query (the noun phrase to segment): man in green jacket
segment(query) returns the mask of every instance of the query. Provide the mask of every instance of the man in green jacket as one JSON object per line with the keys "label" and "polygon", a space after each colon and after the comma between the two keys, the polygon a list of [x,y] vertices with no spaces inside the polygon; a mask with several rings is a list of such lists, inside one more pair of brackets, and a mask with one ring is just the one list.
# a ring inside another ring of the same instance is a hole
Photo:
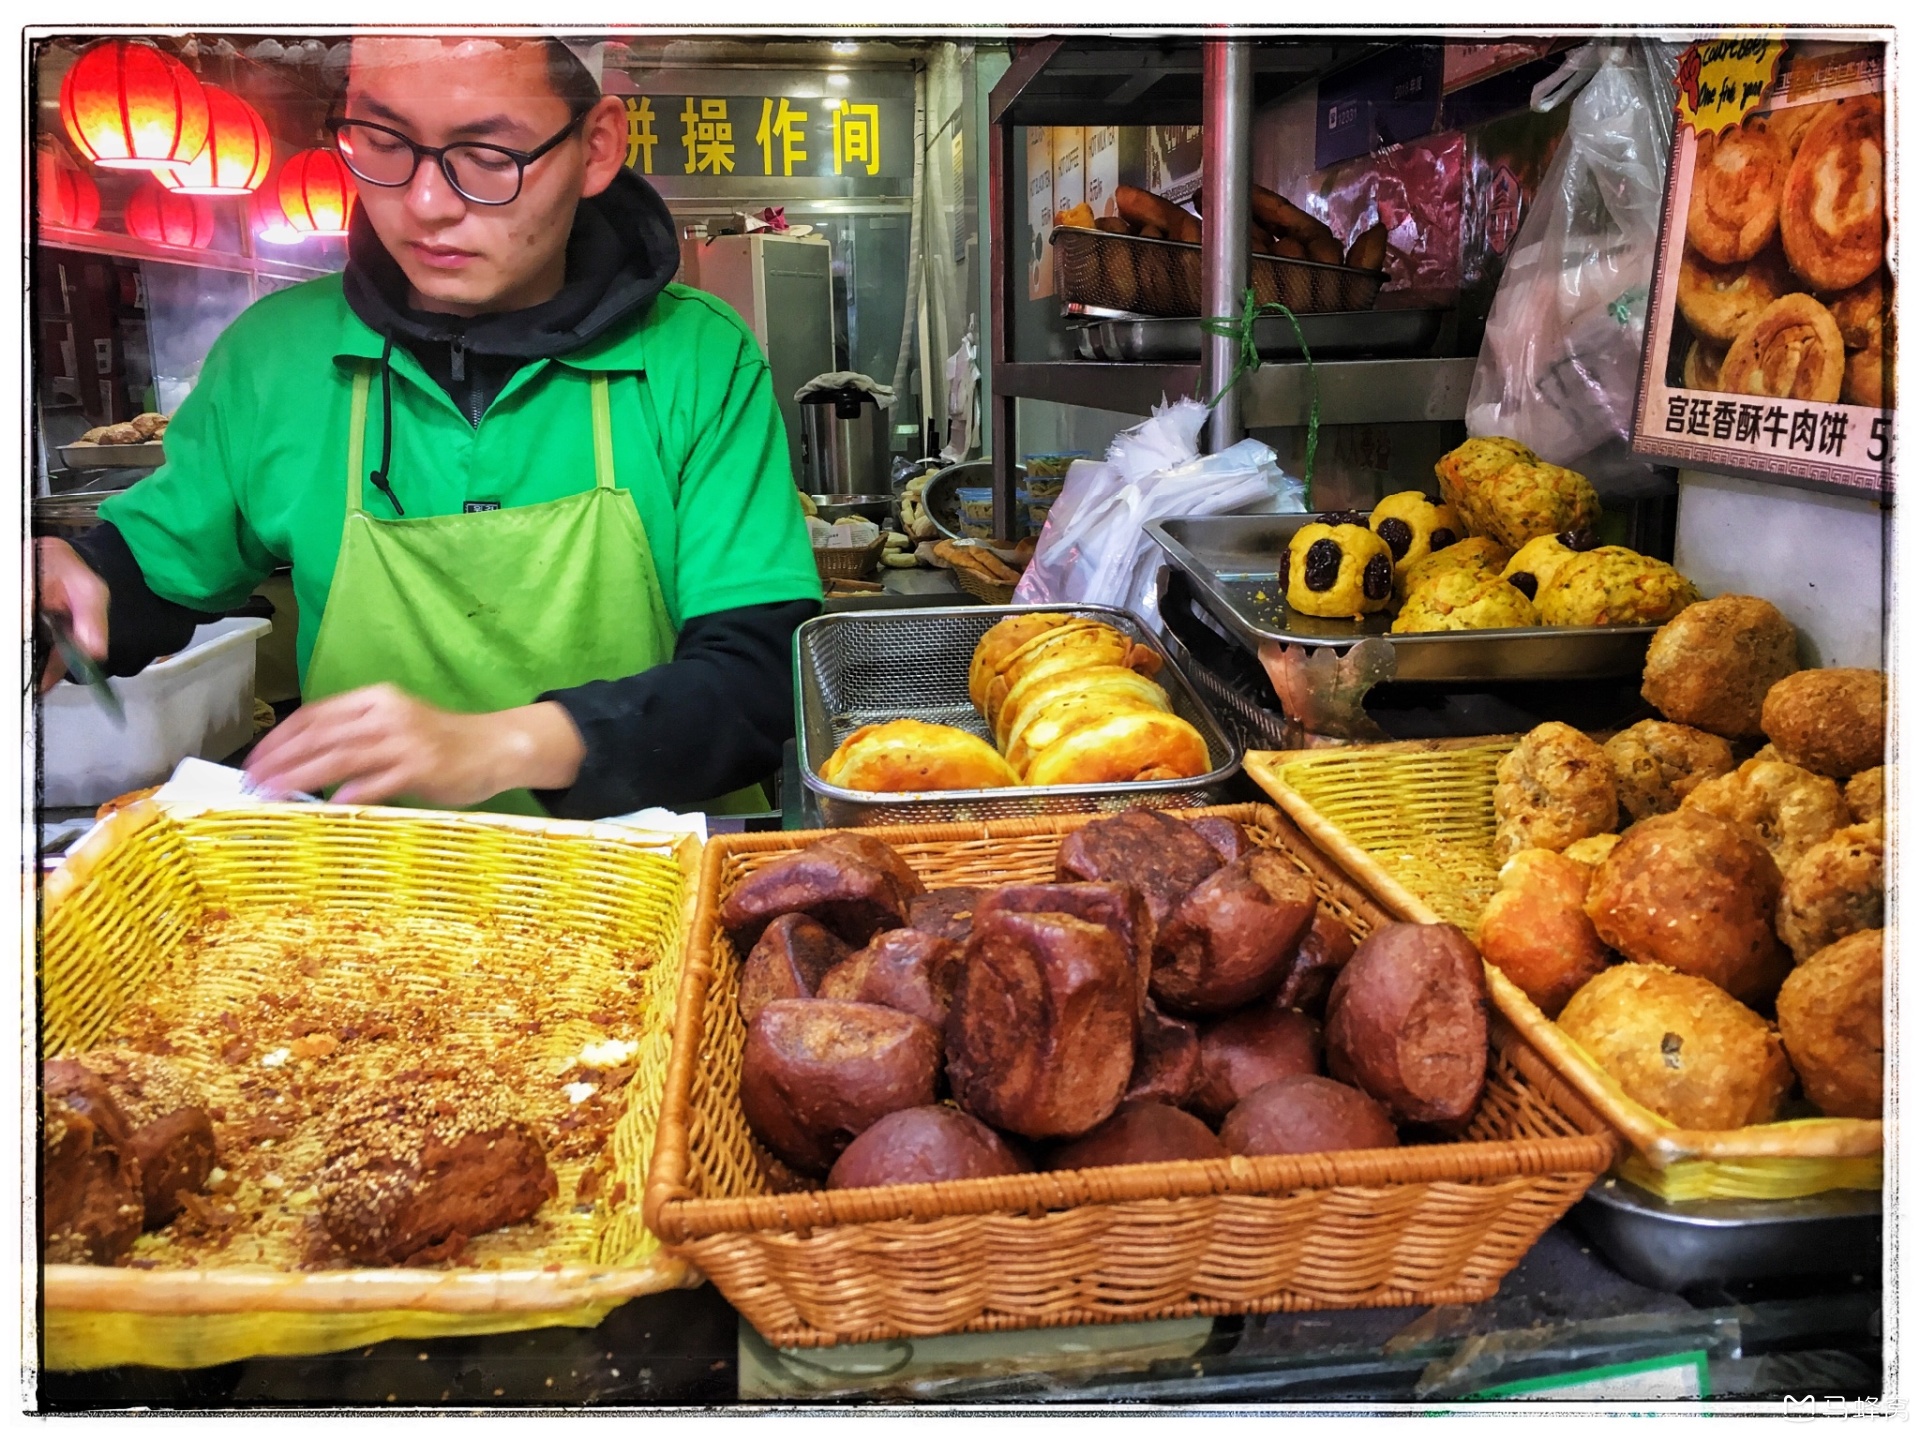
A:
{"label": "man in green jacket", "polygon": [[166,466],[101,507],[102,525],[76,545],[39,541],[40,608],[66,614],[79,644],[123,675],[184,644],[194,624],[237,606],[277,565],[292,564],[303,705],[254,748],[248,774],[267,790],[329,792],[341,803],[407,802],[597,817],[652,804],[740,808],[791,732],[790,634],[818,605],[819,587],[765,359],[738,317],[715,297],[669,283],[679,260],[675,225],[657,193],[624,166],[625,111],[556,40],[356,38],[344,97],[328,124],[359,191],[346,272],[263,297],[221,336],[168,430]]}

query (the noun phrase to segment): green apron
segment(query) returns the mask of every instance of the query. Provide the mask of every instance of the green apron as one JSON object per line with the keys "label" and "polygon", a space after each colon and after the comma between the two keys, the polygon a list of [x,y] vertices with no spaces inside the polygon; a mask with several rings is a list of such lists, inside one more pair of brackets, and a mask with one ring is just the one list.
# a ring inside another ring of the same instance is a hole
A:
{"label": "green apron", "polygon": [[[672,659],[675,637],[643,525],[629,494],[615,487],[608,381],[604,372],[590,375],[595,487],[543,503],[455,515],[380,520],[361,508],[364,444],[372,366],[363,366],[353,382],[347,465],[346,517],[339,555],[303,686],[303,700],[312,701],[384,681],[442,709],[471,715],[524,706],[547,691],[633,675]],[[493,797],[476,808],[539,816],[546,813],[529,791],[519,788]],[[766,808],[757,784],[702,807],[721,814]]]}

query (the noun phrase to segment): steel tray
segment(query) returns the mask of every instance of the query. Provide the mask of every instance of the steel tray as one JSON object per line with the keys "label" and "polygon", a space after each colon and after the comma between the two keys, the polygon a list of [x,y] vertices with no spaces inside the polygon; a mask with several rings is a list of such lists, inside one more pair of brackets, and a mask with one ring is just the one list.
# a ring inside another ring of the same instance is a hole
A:
{"label": "steel tray", "polygon": [[[1445,311],[1406,309],[1299,314],[1300,336],[1284,316],[1266,316],[1255,322],[1254,339],[1260,357],[1271,360],[1299,360],[1302,355],[1300,341],[1304,337],[1308,355],[1316,359],[1422,355],[1431,347],[1443,323]],[[1107,316],[1077,329],[1076,346],[1080,358],[1108,362],[1196,362],[1201,354],[1204,336],[1198,318],[1166,319],[1138,316]]]}
{"label": "steel tray", "polygon": [[1596,1183],[1572,1213],[1576,1221],[1617,1270],[1632,1280],[1661,1291],[1678,1291],[1698,1284],[1747,1282],[1819,1274],[1874,1274],[1880,1270],[1883,1209],[1879,1191],[1836,1190],[1792,1200],[1667,1202],[1615,1176]]}
{"label": "steel tray", "polygon": [[1656,626],[1543,627],[1398,635],[1388,633],[1392,618],[1383,612],[1360,620],[1310,618],[1287,607],[1278,574],[1291,536],[1300,527],[1325,517],[1315,514],[1168,518],[1147,523],[1146,530],[1190,581],[1197,600],[1240,642],[1255,652],[1265,642],[1316,648],[1346,648],[1371,635],[1385,638],[1395,650],[1393,681],[1455,684],[1608,678],[1636,674],[1644,667],[1646,649]]}
{"label": "steel tray", "polygon": [[75,470],[92,470],[116,468],[157,468],[164,463],[164,446],[159,440],[144,443],[115,445],[93,444],[89,445],[71,444],[59,448],[60,457],[67,468]]}
{"label": "steel tray", "polygon": [[[796,725],[801,776],[829,827],[981,820],[1146,807],[1176,809],[1220,803],[1219,788],[1239,770],[1241,753],[1157,640],[1128,611],[1093,605],[1023,606],[973,606],[826,614],[803,623],[795,634]],[[1167,690],[1174,712],[1197,727],[1206,741],[1212,768],[1206,775],[1184,779],[1103,784],[887,794],[846,789],[823,782],[818,771],[842,740],[857,727],[905,717],[954,726],[989,739],[987,727],[968,696],[968,669],[976,644],[989,628],[1007,616],[1032,611],[1053,611],[1098,618],[1160,654],[1164,663],[1156,679]]]}

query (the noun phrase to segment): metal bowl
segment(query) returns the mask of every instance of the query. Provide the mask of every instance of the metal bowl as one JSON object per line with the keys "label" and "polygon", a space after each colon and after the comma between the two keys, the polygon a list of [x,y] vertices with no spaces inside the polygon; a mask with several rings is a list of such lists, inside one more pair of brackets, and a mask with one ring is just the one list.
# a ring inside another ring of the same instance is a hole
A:
{"label": "metal bowl", "polygon": [[[956,540],[969,538],[959,525],[959,503],[955,492],[960,488],[992,485],[993,465],[990,458],[951,465],[938,472],[926,485],[923,499],[929,518],[945,538]],[[1014,472],[1016,482],[1024,480],[1026,475],[1024,466],[1015,465]]]}
{"label": "metal bowl", "polygon": [[894,513],[895,499],[891,494],[869,495],[835,495],[815,494],[808,496],[814,505],[819,518],[830,523],[849,516],[867,519],[884,526],[890,522]]}

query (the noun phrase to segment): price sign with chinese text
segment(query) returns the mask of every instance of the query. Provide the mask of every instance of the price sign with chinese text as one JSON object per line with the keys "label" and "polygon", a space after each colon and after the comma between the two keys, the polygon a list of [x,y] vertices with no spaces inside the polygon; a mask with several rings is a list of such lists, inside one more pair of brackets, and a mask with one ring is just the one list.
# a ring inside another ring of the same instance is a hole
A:
{"label": "price sign with chinese text", "polygon": [[[1691,48],[1680,64],[1674,141],[1635,417],[1633,451],[1656,461],[1846,491],[1890,494],[1895,444],[1892,277],[1886,263],[1890,133],[1884,120],[1884,48],[1877,45],[1797,53],[1800,48],[1720,39]],[[1736,67],[1748,80],[1728,79]]]}

